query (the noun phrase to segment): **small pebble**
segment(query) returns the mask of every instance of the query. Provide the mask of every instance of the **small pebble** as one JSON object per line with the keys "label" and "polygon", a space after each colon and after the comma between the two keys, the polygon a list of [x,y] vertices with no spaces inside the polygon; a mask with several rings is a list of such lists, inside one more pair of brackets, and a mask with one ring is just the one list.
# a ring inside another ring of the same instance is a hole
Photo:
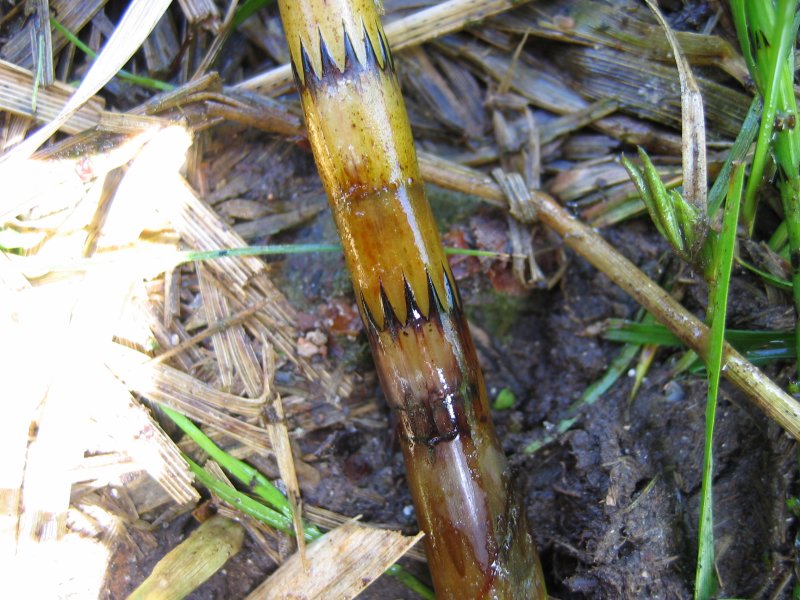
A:
{"label": "small pebble", "polygon": [[681,385],[674,381],[669,381],[664,387],[664,392],[665,398],[668,402],[673,403],[681,401],[685,398],[685,391]]}

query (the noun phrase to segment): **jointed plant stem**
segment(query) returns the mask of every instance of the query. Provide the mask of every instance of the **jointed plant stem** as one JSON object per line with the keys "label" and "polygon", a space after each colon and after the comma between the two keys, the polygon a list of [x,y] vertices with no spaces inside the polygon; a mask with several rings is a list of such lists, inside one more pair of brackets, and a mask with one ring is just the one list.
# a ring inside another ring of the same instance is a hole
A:
{"label": "jointed plant stem", "polygon": [[458,291],[425,193],[410,128],[389,45],[373,0],[278,0],[278,4],[290,52],[310,144],[333,213],[377,371],[388,405],[395,410],[397,438],[407,466],[407,480],[424,540],[434,588],[441,598],[546,599],[544,580],[525,511],[513,487],[503,452],[492,424],[485,387]]}

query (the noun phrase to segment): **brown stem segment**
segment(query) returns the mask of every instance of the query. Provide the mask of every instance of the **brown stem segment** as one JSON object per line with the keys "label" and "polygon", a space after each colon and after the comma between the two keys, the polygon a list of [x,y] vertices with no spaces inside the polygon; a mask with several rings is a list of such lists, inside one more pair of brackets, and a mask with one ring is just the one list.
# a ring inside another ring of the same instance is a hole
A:
{"label": "brown stem segment", "polygon": [[490,417],[483,380],[461,304],[422,185],[406,112],[395,76],[391,54],[372,0],[279,0],[279,5],[316,162],[330,201],[385,394],[398,417],[398,436],[402,443],[412,495],[425,538],[429,564],[438,598],[469,599],[523,599],[546,598],[541,570],[522,506],[511,489],[509,470]]}

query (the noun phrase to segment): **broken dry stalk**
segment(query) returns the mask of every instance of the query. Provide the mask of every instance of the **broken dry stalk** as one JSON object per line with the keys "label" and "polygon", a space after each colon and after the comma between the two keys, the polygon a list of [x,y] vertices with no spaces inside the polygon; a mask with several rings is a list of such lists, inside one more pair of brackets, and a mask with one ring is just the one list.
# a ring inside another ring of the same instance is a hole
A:
{"label": "broken dry stalk", "polygon": [[[699,319],[690,313],[671,296],[617,251],[596,232],[572,217],[554,201],[538,194],[534,199],[540,220],[563,237],[567,244],[605,274],[672,331],[683,343],[705,359],[707,355],[709,330]],[[774,382],[726,342],[723,346],[723,375],[746,393],[761,410],[778,423],[793,437],[800,440],[800,404],[786,393]]]}
{"label": "broken dry stalk", "polygon": [[372,0],[281,0],[279,4],[312,147],[340,234],[362,316],[386,396],[398,418],[398,430],[419,522],[426,535],[426,550],[438,598],[546,598],[541,570],[527,525],[524,509],[513,493],[508,468],[491,421],[483,381],[461,303],[424,191],[406,113],[394,72],[392,58]]}
{"label": "broken dry stalk", "polygon": [[[566,244],[608,277],[642,306],[650,312],[689,348],[705,359],[707,355],[709,331],[705,324],[687,310],[676,300],[609,244],[601,235],[572,216],[553,199],[543,192],[531,195],[531,200],[540,221],[561,236]],[[768,416],[774,420],[794,438],[800,441],[800,403],[785,392],[771,379],[727,343],[723,347],[723,375],[738,387]],[[473,194],[494,205],[504,202],[504,194],[498,185],[481,172],[451,162],[445,159],[432,157],[422,164],[426,180],[450,189]]]}
{"label": "broken dry stalk", "polygon": [[240,524],[218,515],[206,521],[183,542],[167,554],[156,566],[149,577],[129,596],[127,600],[177,600],[185,597],[220,569],[230,557],[240,551],[244,537],[244,529]]}

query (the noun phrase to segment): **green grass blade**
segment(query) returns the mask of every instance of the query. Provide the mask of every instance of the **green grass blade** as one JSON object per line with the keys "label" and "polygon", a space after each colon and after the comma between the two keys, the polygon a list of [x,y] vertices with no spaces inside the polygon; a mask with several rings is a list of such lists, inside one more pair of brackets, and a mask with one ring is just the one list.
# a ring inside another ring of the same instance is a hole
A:
{"label": "green grass blade", "polygon": [[394,577],[408,588],[416,593],[425,600],[436,600],[435,595],[432,590],[400,565],[394,564],[385,572]]}
{"label": "green grass blade", "polygon": [[[342,252],[342,246],[334,244],[274,244],[259,246],[249,246],[208,250],[194,250],[184,251],[166,250],[154,252],[152,262],[147,267],[163,271],[173,269],[181,265],[196,261],[214,260],[231,257],[286,255],[331,252]],[[18,253],[41,241],[41,235],[21,234],[7,227],[7,229],[0,229],[0,251]],[[53,271],[81,271],[98,264],[109,264],[120,259],[114,253],[107,253],[90,259],[78,259],[63,263],[47,262],[46,268]],[[445,255],[459,255],[502,260],[508,260],[517,256],[511,253],[467,248],[445,247]]]}
{"label": "green grass blade", "polygon": [[[760,31],[770,31],[771,35],[756,48],[756,68],[761,71],[761,77],[765,83],[763,91],[766,109],[770,98],[774,98],[776,118],[765,109],[762,119],[751,178],[748,182],[748,192],[758,184],[753,179],[757,172],[755,159],[768,151],[776,166],[776,180],[783,207],[785,231],[777,232],[770,241],[774,249],[787,238],[789,243],[780,249],[781,256],[787,255],[791,257],[793,298],[796,310],[800,310],[800,223],[800,133],[794,124],[798,118],[797,102],[794,91],[794,45],[799,21],[797,16],[798,0],[778,0],[773,3],[751,3],[746,5],[747,16]],[[796,328],[796,352],[800,354],[800,321]],[[769,149],[762,148],[765,129],[769,135]],[[797,382],[799,375],[790,387],[795,393],[800,387]],[[752,222],[746,219],[747,224],[752,226]],[[800,363],[797,370],[800,376]]]}
{"label": "green grass blade", "polygon": [[[324,252],[341,252],[341,246],[336,244],[270,244],[272,245],[250,246],[236,248],[201,251],[186,251],[177,253],[176,265],[190,262],[212,260],[229,257],[301,254]],[[510,254],[506,253],[484,250],[447,247],[444,252],[449,255],[461,255],[492,258],[511,258]]]}
{"label": "green grass blade", "polygon": [[554,441],[557,437],[570,429],[579,420],[576,414],[581,408],[594,404],[621,377],[626,373],[631,363],[640,349],[640,344],[631,343],[625,345],[609,366],[607,370],[601,378],[588,386],[578,401],[570,407],[569,412],[570,416],[560,421],[555,427],[555,431],[546,435],[542,438],[534,441],[527,445],[523,450],[526,454],[532,454]]}
{"label": "green grass blade", "polygon": [[[176,88],[174,85],[158,80],[137,75],[121,69],[117,73],[118,77],[133,84],[159,91],[170,91]],[[67,40],[88,56],[94,60],[98,54],[85,44],[73,33],[66,28],[54,18],[50,17],[50,22],[53,27],[65,36]]]}
{"label": "green grass blade", "polygon": [[716,179],[708,194],[708,208],[709,218],[713,216],[722,204],[728,188],[734,163],[743,161],[758,133],[763,104],[761,97],[757,95],[753,99],[742,126]]}
{"label": "green grass blade", "polygon": [[321,252],[334,252],[341,251],[341,246],[334,244],[273,244],[258,246],[247,246],[238,248],[220,249],[201,251],[185,251],[178,254],[177,264],[181,264],[196,261],[213,260],[228,257],[236,257],[314,253]]}
{"label": "green grass blade", "polygon": [[714,594],[716,589],[713,519],[713,437],[719,384],[721,371],[728,296],[745,169],[743,164],[738,164],[735,168],[725,209],[722,232],[718,240],[715,255],[715,276],[709,313],[713,315],[710,327],[709,347],[706,361],[709,381],[706,411],[706,422],[698,547],[698,558],[695,582],[695,599],[706,600]]}
{"label": "green grass blade", "polygon": [[[190,469],[198,480],[207,488],[228,504],[240,510],[246,514],[287,534],[293,536],[294,532],[291,518],[259,502],[248,495],[235,489],[213,476],[190,458],[183,455]],[[315,539],[312,533],[306,531],[303,536],[309,541]]]}
{"label": "green grass blade", "polygon": [[650,344],[664,346],[681,346],[681,341],[664,326],[656,323],[649,324],[639,323],[615,319],[609,319],[608,324],[609,328],[603,333],[603,337],[611,341],[638,344]]}
{"label": "green grass blade", "polygon": [[[756,55],[757,71],[762,71],[764,87],[761,91],[764,97],[764,103],[762,117],[757,138],[757,143],[745,194],[745,199],[742,211],[744,223],[752,235],[757,204],[757,192],[762,180],[772,142],[775,118],[778,103],[782,63],[789,52],[793,41],[793,28],[796,0],[777,0],[776,13],[773,18],[777,31],[772,32],[768,44],[760,50],[764,56],[765,68],[761,68],[761,62]],[[754,14],[762,15],[767,20],[771,2],[757,2],[750,6]],[[754,29],[753,34],[755,39],[764,34],[764,30]]]}
{"label": "green grass blade", "polygon": [[[603,334],[604,338],[613,341],[640,344],[650,344],[677,347],[683,343],[664,326],[660,324],[648,324],[619,320],[608,320],[611,327]],[[789,331],[742,330],[727,329],[724,337],[738,350],[742,352],[770,345],[777,345],[784,346],[792,343],[794,332]]]}
{"label": "green grass blade", "polygon": [[759,269],[752,265],[740,259],[736,259],[737,263],[746,269],[759,276],[767,283],[779,289],[786,291],[792,291],[794,288],[791,282]]}
{"label": "green grass blade", "polygon": [[[291,519],[292,513],[289,501],[274,485],[255,468],[225,452],[221,449],[198,427],[187,417],[165,405],[159,404],[161,408],[166,415],[210,457],[235,478],[272,507]],[[315,530],[316,526],[310,525],[305,526]]]}
{"label": "green grass blade", "polygon": [[450,255],[460,255],[477,257],[498,258],[512,258],[514,255],[507,253],[493,251],[474,249],[451,247],[444,247],[445,254]]}
{"label": "green grass blade", "polygon": [[[758,75],[758,71],[748,36],[748,32],[750,28],[745,7],[745,0],[730,0],[730,7],[740,47],[742,51],[748,70],[754,77]],[[759,80],[755,80],[756,86],[763,87],[763,82]]]}
{"label": "green grass blade", "polygon": [[788,243],[788,229],[785,220],[783,220],[774,231],[767,243],[768,247],[774,252],[779,253]]}
{"label": "green grass blade", "polygon": [[[794,331],[758,331],[726,330],[725,337],[748,361],[757,366],[778,360],[794,360],[796,356]],[[648,325],[623,321],[616,324],[602,335],[605,339],[630,344],[650,344],[668,347],[680,347],[682,342],[661,324]],[[701,373],[704,368],[695,354],[680,360],[684,363],[681,367],[675,367],[678,373],[690,368],[693,373]]]}
{"label": "green grass blade", "polygon": [[[218,447],[187,417],[164,405],[159,405],[168,417],[213,459],[253,492],[271,504],[272,508],[233,488],[215,477],[184,454],[184,458],[195,476],[203,485],[227,503],[246,514],[291,536],[295,534],[291,516],[291,509],[288,499],[259,472],[242,461],[226,453]],[[401,566],[396,564],[388,568],[386,573],[396,578],[407,587],[426,600],[436,600],[432,590]],[[314,524],[303,523],[304,537],[308,542],[317,539],[324,534]]]}
{"label": "green grass blade", "polygon": [[232,28],[235,29],[237,28],[256,12],[262,8],[272,3],[272,0],[245,0],[236,10],[232,23]]}

